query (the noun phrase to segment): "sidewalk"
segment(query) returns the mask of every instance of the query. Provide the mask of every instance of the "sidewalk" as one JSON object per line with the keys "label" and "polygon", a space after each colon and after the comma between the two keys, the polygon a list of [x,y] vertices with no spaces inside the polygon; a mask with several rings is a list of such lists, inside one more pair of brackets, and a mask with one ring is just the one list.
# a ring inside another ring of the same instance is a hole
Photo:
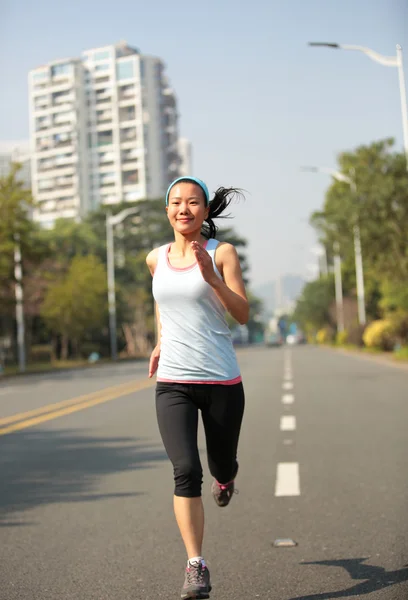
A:
{"label": "sidewalk", "polygon": [[372,354],[360,349],[356,348],[355,349],[324,345],[317,345],[318,347],[340,353],[345,355],[352,356],[378,363],[379,364],[385,364],[394,367],[402,369],[408,371],[408,361],[398,359],[392,356],[392,354],[384,352],[380,353],[374,353]]}

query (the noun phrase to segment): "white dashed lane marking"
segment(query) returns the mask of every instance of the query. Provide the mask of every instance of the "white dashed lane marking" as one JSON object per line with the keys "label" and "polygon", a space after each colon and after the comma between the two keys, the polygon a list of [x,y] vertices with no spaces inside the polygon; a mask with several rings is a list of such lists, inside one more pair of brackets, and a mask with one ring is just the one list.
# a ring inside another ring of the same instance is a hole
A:
{"label": "white dashed lane marking", "polygon": [[275,496],[279,497],[292,496],[300,496],[299,463],[278,463],[275,490]]}
{"label": "white dashed lane marking", "polygon": [[282,416],[280,422],[280,430],[283,431],[295,431],[296,429],[296,417],[291,415],[286,415],[288,416]]}

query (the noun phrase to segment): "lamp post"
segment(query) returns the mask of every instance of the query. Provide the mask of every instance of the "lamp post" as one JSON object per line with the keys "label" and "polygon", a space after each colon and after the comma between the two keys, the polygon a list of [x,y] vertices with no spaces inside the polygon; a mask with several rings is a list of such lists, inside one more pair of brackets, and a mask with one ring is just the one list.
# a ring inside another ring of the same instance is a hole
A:
{"label": "lamp post", "polygon": [[20,243],[20,238],[19,234],[15,234],[14,239],[14,265],[15,287],[16,309],[17,340],[19,371],[23,373],[26,369],[25,337],[24,309],[23,304],[22,270],[22,261]]}
{"label": "lamp post", "polygon": [[333,246],[334,254],[334,263],[335,285],[336,308],[337,320],[337,330],[339,333],[344,331],[344,318],[343,301],[342,284],[341,263],[341,259],[339,253],[339,243],[335,242]]}
{"label": "lamp post", "polygon": [[109,213],[106,216],[106,232],[107,254],[107,274],[108,296],[109,318],[110,343],[111,349],[111,360],[117,360],[117,347],[116,324],[116,307],[115,284],[114,251],[114,239],[113,230],[114,226],[120,223],[130,215],[139,212],[138,207],[130,207],[113,216]]}
{"label": "lamp post", "polygon": [[[355,259],[356,281],[357,288],[358,312],[359,323],[362,325],[366,325],[365,296],[364,281],[362,255],[361,247],[360,230],[357,220],[357,218],[353,228]],[[302,167],[301,170],[305,171],[323,173],[328,173],[335,179],[349,184],[354,197],[355,199],[358,191],[354,180],[346,175],[331,168],[325,167]]]}
{"label": "lamp post", "polygon": [[398,43],[396,46],[396,56],[385,56],[378,53],[371,49],[362,46],[319,42],[310,42],[309,45],[315,47],[328,47],[334,49],[340,49],[354,51],[358,51],[363,53],[376,62],[385,66],[392,67],[397,67],[398,70],[402,118],[403,132],[404,148],[406,160],[406,167],[408,171],[408,117],[407,100],[403,64],[402,48]]}

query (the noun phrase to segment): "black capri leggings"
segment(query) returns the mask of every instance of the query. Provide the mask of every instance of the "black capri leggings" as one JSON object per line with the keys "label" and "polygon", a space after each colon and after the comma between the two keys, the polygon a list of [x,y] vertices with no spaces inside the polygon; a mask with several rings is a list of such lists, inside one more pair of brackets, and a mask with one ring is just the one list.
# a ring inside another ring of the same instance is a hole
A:
{"label": "black capri leggings", "polygon": [[245,402],[244,391],[242,383],[230,385],[210,384],[187,384],[158,382],[156,388],[156,407],[159,429],[167,454],[173,465],[175,485],[175,496],[190,497],[201,497],[202,469],[197,445],[198,411],[201,410],[206,439],[208,464],[212,476],[220,483],[226,483],[234,479],[238,470],[237,449]]}

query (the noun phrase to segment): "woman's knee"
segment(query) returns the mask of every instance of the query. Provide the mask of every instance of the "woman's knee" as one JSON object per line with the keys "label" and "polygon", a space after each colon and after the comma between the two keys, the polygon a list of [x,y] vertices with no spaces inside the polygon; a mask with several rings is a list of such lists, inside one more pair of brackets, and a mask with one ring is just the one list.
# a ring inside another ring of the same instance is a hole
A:
{"label": "woman's knee", "polygon": [[176,496],[189,497],[196,497],[201,496],[201,492],[203,476],[201,465],[196,465],[192,463],[186,462],[185,463],[179,464],[174,468],[175,494]]}

